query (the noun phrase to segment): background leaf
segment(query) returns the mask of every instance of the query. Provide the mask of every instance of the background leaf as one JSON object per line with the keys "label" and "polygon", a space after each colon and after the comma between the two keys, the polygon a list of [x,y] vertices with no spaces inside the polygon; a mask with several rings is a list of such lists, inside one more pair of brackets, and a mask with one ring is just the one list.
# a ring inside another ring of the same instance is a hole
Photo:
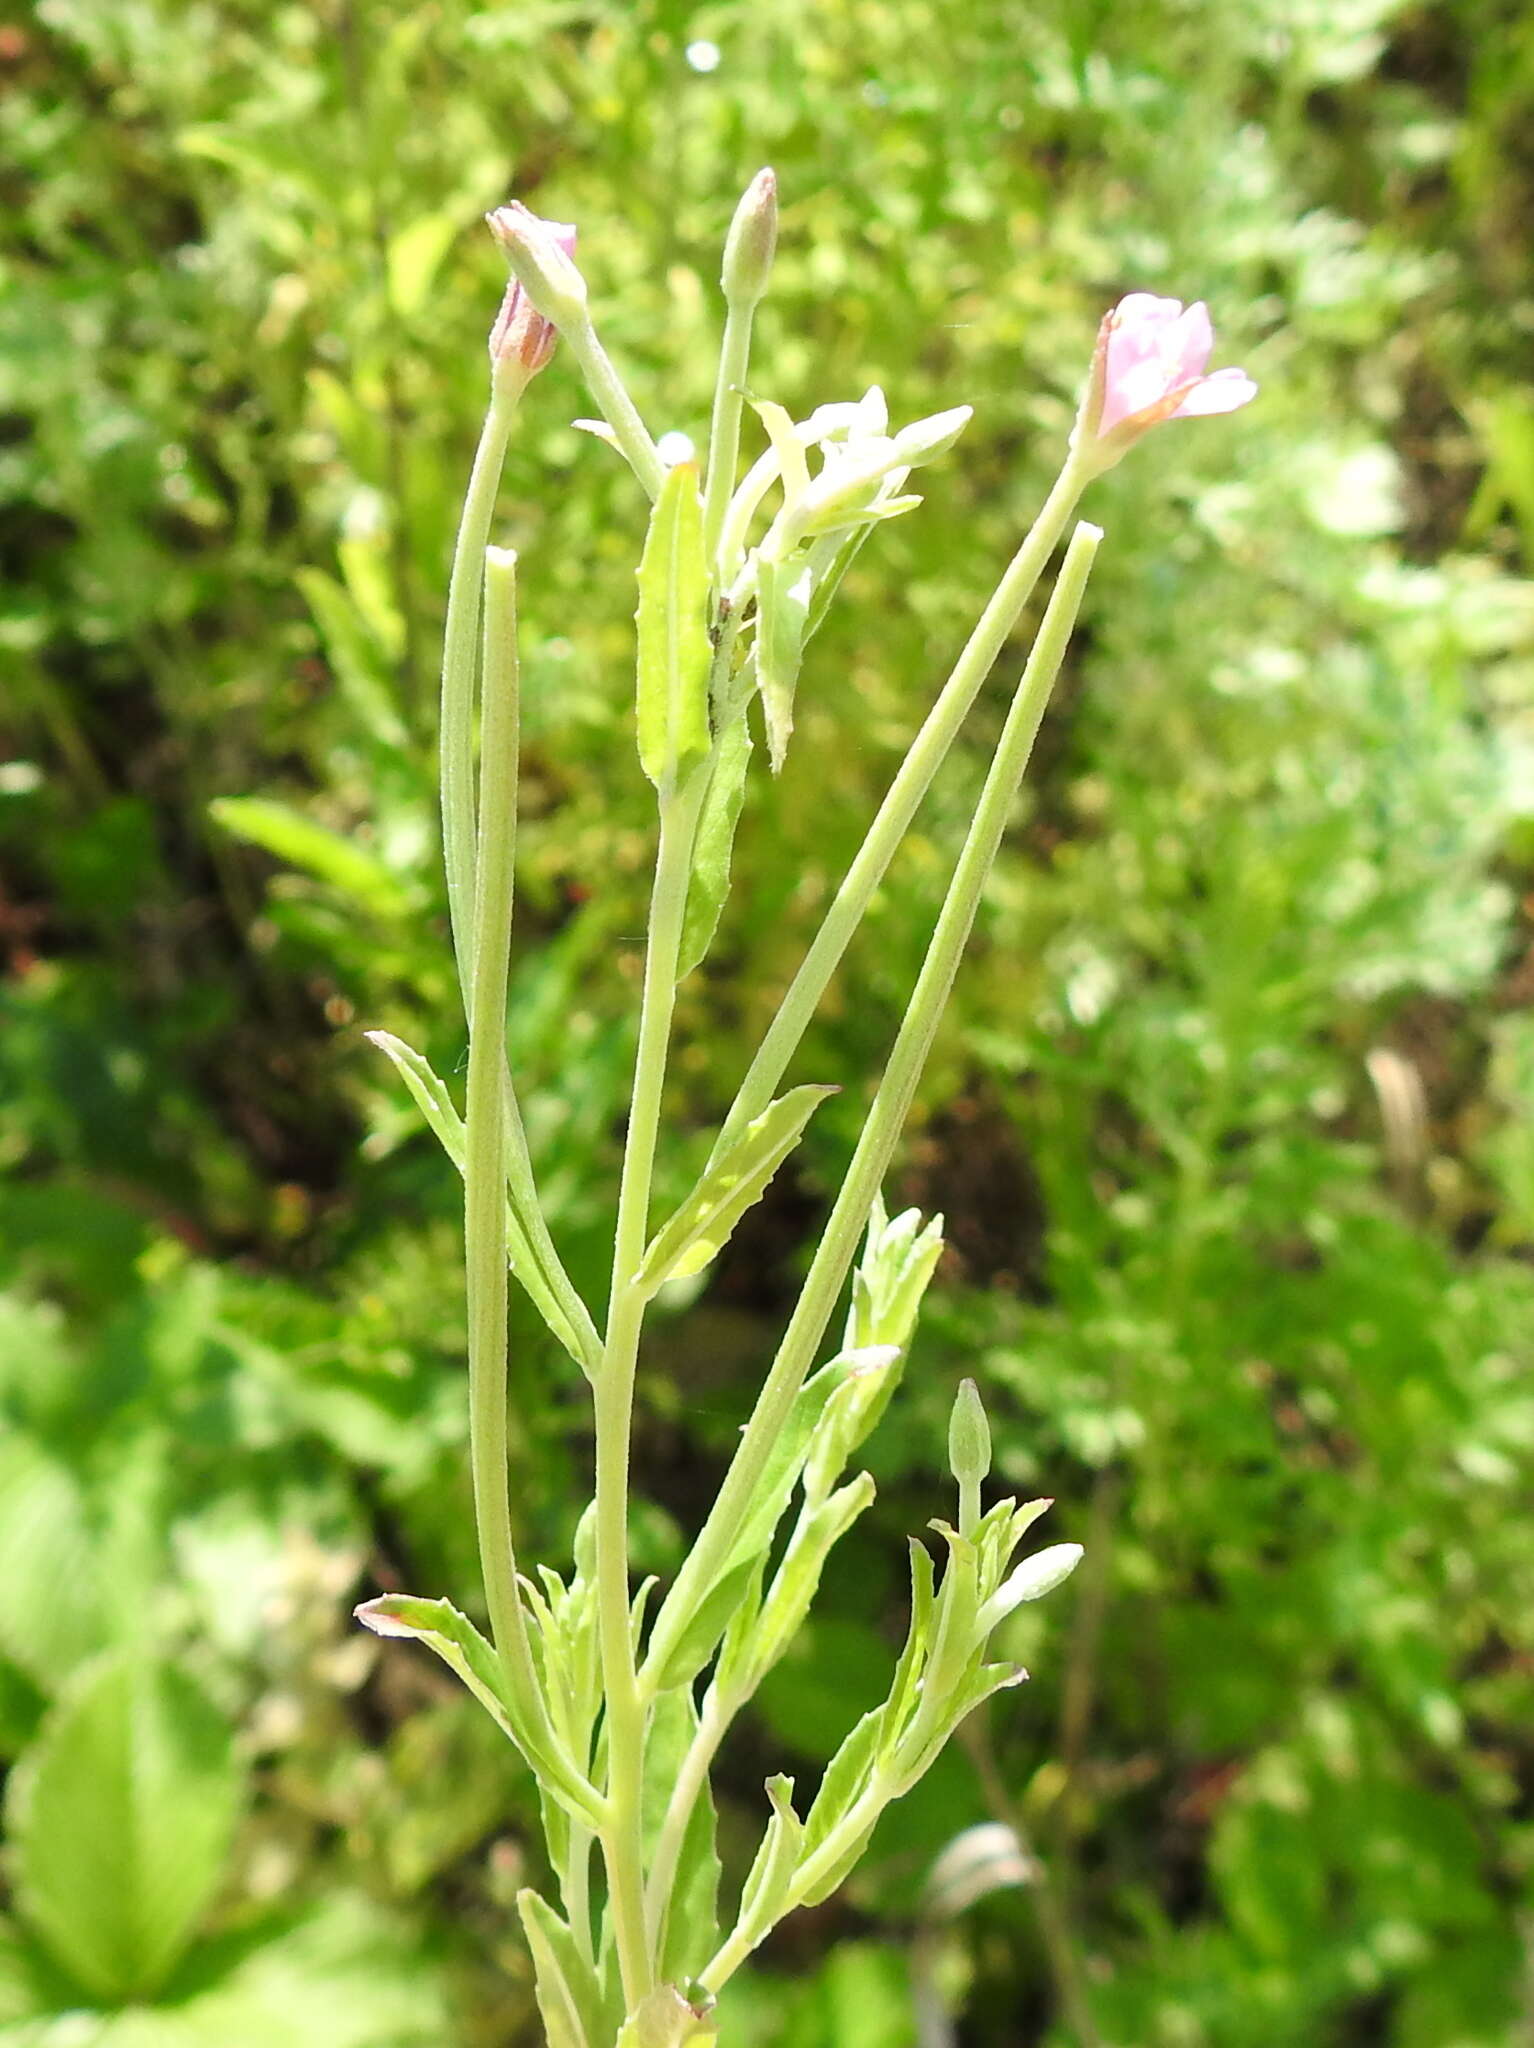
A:
{"label": "background leaf", "polygon": [[24,1911],[59,1960],[89,1991],[113,2001],[161,1986],[191,1939],[221,1880],[245,1794],[229,1726],[200,1690],[173,1666],[152,1663],[128,1651],[88,1666],[51,1713],[38,1744],[7,1786],[7,1811],[16,1851],[18,1892]]}

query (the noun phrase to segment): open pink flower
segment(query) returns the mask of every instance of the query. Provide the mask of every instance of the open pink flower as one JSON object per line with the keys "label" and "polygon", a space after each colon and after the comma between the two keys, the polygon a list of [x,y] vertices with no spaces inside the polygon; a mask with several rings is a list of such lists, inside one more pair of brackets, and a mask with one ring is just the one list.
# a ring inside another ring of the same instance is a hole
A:
{"label": "open pink flower", "polygon": [[1132,292],[1108,313],[1101,324],[1091,378],[1079,425],[1089,443],[1098,450],[1102,467],[1109,467],[1143,432],[1166,419],[1226,413],[1245,405],[1256,395],[1257,385],[1243,370],[1231,368],[1204,374],[1215,338],[1207,308],[1201,301],[1185,307],[1179,300]]}

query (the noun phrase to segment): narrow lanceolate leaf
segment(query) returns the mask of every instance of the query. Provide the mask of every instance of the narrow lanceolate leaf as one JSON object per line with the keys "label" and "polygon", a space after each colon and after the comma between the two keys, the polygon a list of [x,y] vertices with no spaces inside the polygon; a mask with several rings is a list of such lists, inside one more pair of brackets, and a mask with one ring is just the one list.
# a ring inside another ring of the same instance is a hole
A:
{"label": "narrow lanceolate leaf", "polygon": [[832,1087],[809,1084],[795,1088],[773,1102],[717,1160],[650,1244],[638,1274],[639,1283],[653,1290],[667,1280],[698,1273],[714,1259],[748,1208],[760,1198],[770,1180],[798,1142],[813,1110],[829,1095],[838,1092]]}
{"label": "narrow lanceolate leaf", "polygon": [[670,789],[707,751],[710,742],[707,695],[710,646],[707,629],[708,578],[696,464],[682,462],[669,471],[655,504],[639,570],[637,723],[640,760],[645,773],[658,789]]}
{"label": "narrow lanceolate leaf", "polygon": [[802,1854],[805,1830],[793,1807],[794,1779],[779,1775],[767,1780],[766,1788],[772,1808],[771,1817],[742,1892],[737,1924],[739,1939],[755,1948],[783,1914],[790,1884]]}
{"label": "narrow lanceolate leaf", "polygon": [[[461,1176],[465,1169],[466,1146],[464,1125],[448,1089],[423,1056],[391,1033],[373,1030],[365,1036],[392,1061],[428,1126]],[[594,1370],[600,1349],[593,1335],[577,1329],[550,1285],[519,1209],[509,1194],[507,1222],[508,1259],[511,1270],[555,1337],[588,1375]]]}
{"label": "narrow lanceolate leaf", "polygon": [[781,770],[793,724],[793,704],[807,630],[812,592],[812,569],[804,557],[792,557],[786,562],[758,562],[756,661],[771,764],[774,774]]}
{"label": "narrow lanceolate leaf", "polygon": [[85,1667],[54,1709],[38,1742],[8,1781],[7,1811],[19,1904],[58,1962],[87,1990],[113,2007],[155,1992],[179,1960],[221,1882],[246,1790],[230,1726],[194,1682],[176,1669],[127,1650]]}
{"label": "narrow lanceolate leaf", "polygon": [[743,803],[747,770],[752,744],[744,710],[720,736],[699,823],[684,918],[677,972],[679,982],[701,962],[711,945],[728,892],[733,844]]}

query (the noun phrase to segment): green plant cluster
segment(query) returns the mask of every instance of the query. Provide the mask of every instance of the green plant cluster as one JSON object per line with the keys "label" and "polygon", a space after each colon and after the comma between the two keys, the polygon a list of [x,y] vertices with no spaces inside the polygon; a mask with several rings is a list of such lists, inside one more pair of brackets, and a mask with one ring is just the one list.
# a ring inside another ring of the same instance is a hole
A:
{"label": "green plant cluster", "polygon": [[[706,967],[682,986],[671,1207],[921,712],[1055,469],[1100,311],[1134,287],[1200,298],[1264,390],[1240,418],[1168,428],[1095,490],[1107,536],[1062,693],[937,1046],[891,1208],[942,1209],[947,1249],[902,1393],[865,1450],[880,1498],[844,1536],[804,1644],[764,1676],[752,1709],[805,1792],[876,1703],[907,1626],[902,1532],[928,1512],[961,1379],[985,1389],[998,1498],[1048,1482],[1088,1561],[1048,1608],[1019,1608],[997,1634],[1040,1679],[1000,1696],[877,1834],[849,1893],[799,1917],[761,1950],[759,1990],[729,1994],[732,2039],[798,2048],[1514,2048],[1528,2038],[1534,1724],[1534,413],[1527,380],[1534,35],[1523,11],[1493,0],[45,0],[0,32],[0,1755],[6,1767],[0,2042],[7,2048],[424,2048],[533,2042],[532,1964],[512,1906],[531,1868],[536,1803],[494,1728],[428,1658],[389,1656],[346,1619],[357,1598],[419,1584],[478,1598],[467,1469],[457,1181],[364,1026],[415,1045],[457,1090],[460,1039],[433,822],[435,673],[453,528],[504,270],[478,215],[510,194],[572,221],[608,345],[656,429],[702,436],[718,314],[713,265],[745,178],[765,161],[784,201],[759,354],[793,416],[880,384],[897,419],[966,403],[976,416],[924,506],[876,532],[812,646],[793,701],[795,744],[777,783],[754,786],[735,847],[735,892]],[[541,1186],[573,1280],[600,1300],[650,851],[648,785],[633,766],[631,565],[646,508],[620,464],[570,418],[588,407],[564,352],[522,408],[500,504],[524,566],[522,811],[511,1051]],[[864,1105],[850,1088],[820,1112],[707,1278],[672,1278],[641,1364],[637,1563],[666,1576],[760,1379],[802,1244],[820,1214]],[[799,1065],[807,1078],[877,1071],[921,953],[1005,697],[988,694],[874,906]],[[518,1539],[530,1555],[572,1558],[591,1447],[573,1367],[526,1308],[515,1309],[512,1422]],[[761,1759],[727,1752],[719,1811],[726,1884],[739,1890],[759,1830]]]}

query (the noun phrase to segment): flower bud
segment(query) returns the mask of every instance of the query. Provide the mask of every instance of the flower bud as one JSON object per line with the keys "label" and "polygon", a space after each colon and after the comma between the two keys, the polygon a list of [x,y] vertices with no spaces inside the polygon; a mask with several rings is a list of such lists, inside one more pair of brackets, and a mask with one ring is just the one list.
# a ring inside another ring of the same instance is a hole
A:
{"label": "flower bud", "polygon": [[899,462],[906,467],[916,467],[932,461],[948,451],[956,442],[973,416],[973,409],[966,404],[912,423],[900,430],[895,437],[895,449]]}
{"label": "flower bud", "polygon": [[492,233],[507,257],[532,309],[556,326],[567,325],[583,316],[587,295],[585,282],[573,260],[576,228],[542,219],[518,202],[511,202],[485,216]]}
{"label": "flower bud", "polygon": [[777,185],[774,171],[765,167],[752,181],[738,205],[727,236],[722,260],[721,283],[726,300],[733,305],[754,306],[765,293],[775,254],[777,231]]}
{"label": "flower bud", "polygon": [[981,1606],[976,1620],[975,1639],[979,1644],[1022,1603],[1041,1598],[1058,1587],[1075,1570],[1083,1555],[1083,1547],[1075,1543],[1061,1543],[1047,1548],[1022,1561],[992,1596]]}
{"label": "flower bud", "polygon": [[989,1426],[977,1385],[971,1377],[962,1381],[951,1414],[948,1443],[950,1469],[958,1483],[960,1495],[960,1532],[967,1538],[978,1521],[980,1486],[990,1471],[992,1453]]}
{"label": "flower bud", "polygon": [[[518,272],[514,271],[489,338],[492,377],[498,389],[519,393],[529,379],[546,366],[553,354],[557,338],[555,318],[539,310]],[[579,279],[572,260],[577,231],[573,226],[542,220],[518,206],[507,206],[486,218],[499,244],[510,254],[508,236],[535,239]]]}

